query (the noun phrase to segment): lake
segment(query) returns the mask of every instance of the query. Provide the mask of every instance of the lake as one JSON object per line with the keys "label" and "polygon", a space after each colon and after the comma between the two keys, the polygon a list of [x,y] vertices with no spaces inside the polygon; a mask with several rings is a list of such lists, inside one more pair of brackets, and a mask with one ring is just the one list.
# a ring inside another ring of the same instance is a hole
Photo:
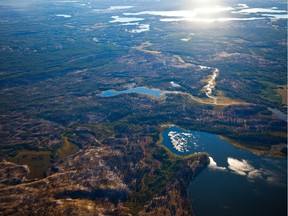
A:
{"label": "lake", "polygon": [[166,93],[168,93],[168,91],[162,91],[158,89],[152,89],[145,87],[135,87],[130,89],[121,91],[109,90],[103,92],[98,96],[104,97],[108,97],[115,96],[121,94],[130,93],[134,93],[145,94],[149,96],[153,96],[157,98],[159,98]]}
{"label": "lake", "polygon": [[198,216],[208,216],[212,215],[227,216],[259,215],[264,216],[269,215],[286,216],[287,194],[287,159],[274,159],[258,156],[248,151],[237,148],[213,134],[203,132],[183,130],[174,126],[163,131],[163,145],[175,154],[182,156],[186,156],[193,153],[202,152],[207,152],[210,157],[210,164],[196,179],[191,182],[189,189],[190,197],[195,215]]}

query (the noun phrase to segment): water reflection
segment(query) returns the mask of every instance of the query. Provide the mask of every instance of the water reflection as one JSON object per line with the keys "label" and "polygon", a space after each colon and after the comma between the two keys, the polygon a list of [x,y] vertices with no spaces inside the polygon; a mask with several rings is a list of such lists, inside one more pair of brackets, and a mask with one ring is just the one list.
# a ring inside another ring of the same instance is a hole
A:
{"label": "water reflection", "polygon": [[170,82],[170,83],[172,87],[176,88],[181,87],[181,86],[173,81]]}
{"label": "water reflection", "polygon": [[284,10],[278,10],[280,9],[273,7],[275,8],[249,8],[243,9],[239,11],[236,12],[239,13],[246,14],[257,13],[286,13],[286,11]]}
{"label": "water reflection", "polygon": [[286,215],[287,195],[287,159],[278,159],[266,158],[255,155],[245,150],[239,149],[222,140],[217,136],[212,134],[196,131],[187,131],[176,127],[172,127],[162,132],[163,140],[162,144],[172,152],[178,155],[184,156],[201,151],[205,151],[209,154],[210,164],[190,185],[190,195],[194,210],[196,216],[208,216],[216,214],[222,216],[259,215],[265,216],[276,215],[282,216]]}
{"label": "water reflection", "polygon": [[217,6],[213,7],[197,8],[193,10],[188,10],[170,11],[145,11],[133,13],[123,13],[123,15],[128,16],[151,15],[159,16],[174,17],[179,17],[192,18],[202,14],[210,14],[219,13],[221,12],[233,10],[233,8],[231,7],[226,7]]}
{"label": "water reflection", "polygon": [[57,14],[54,16],[66,18],[71,18],[73,16],[66,14]]}
{"label": "water reflection", "polygon": [[275,7],[269,8],[251,8],[246,4],[239,4],[235,7],[223,6],[199,7],[192,10],[163,11],[143,11],[130,13],[130,12],[123,13],[124,16],[145,16],[150,15],[164,17],[159,20],[165,22],[188,21],[193,22],[204,22],[208,23],[211,22],[240,21],[245,21],[262,19],[271,18],[287,18],[287,10],[281,10]]}
{"label": "water reflection", "polygon": [[106,10],[121,10],[133,8],[135,6],[111,6]]}
{"label": "water reflection", "polygon": [[250,21],[264,19],[264,17],[252,17],[250,18],[195,18],[191,19],[187,18],[170,18],[160,19],[160,21],[165,22],[177,22],[181,21],[198,22],[208,23],[219,22],[236,21]]}
{"label": "water reflection", "polygon": [[144,18],[128,17],[123,17],[115,16],[110,17],[114,20],[108,21],[111,23],[118,23],[116,22],[123,23],[128,23],[133,22],[140,21],[144,20]]}
{"label": "water reflection", "polygon": [[151,30],[150,29],[150,24],[141,24],[137,27],[139,28],[137,30],[136,28],[129,31],[131,33],[141,33],[147,31]]}

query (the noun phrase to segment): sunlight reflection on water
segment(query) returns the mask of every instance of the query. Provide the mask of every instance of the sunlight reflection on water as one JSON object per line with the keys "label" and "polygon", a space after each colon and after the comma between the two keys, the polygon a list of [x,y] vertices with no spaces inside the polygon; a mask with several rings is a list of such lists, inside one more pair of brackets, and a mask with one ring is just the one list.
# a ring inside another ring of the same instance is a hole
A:
{"label": "sunlight reflection on water", "polygon": [[[271,18],[280,18],[287,19],[287,10],[281,10],[275,7],[269,8],[251,8],[246,4],[239,4],[235,7],[225,6],[221,6],[217,5],[208,7],[209,6],[195,8],[191,10],[182,10],[160,11],[148,11],[132,12],[134,13],[128,12],[122,14],[125,16],[145,16],[149,15],[154,16],[161,16],[160,21],[165,22],[189,21],[194,22],[201,22],[208,23],[217,21],[221,22],[230,21],[245,21],[262,19]],[[254,16],[248,16],[252,14]]]}

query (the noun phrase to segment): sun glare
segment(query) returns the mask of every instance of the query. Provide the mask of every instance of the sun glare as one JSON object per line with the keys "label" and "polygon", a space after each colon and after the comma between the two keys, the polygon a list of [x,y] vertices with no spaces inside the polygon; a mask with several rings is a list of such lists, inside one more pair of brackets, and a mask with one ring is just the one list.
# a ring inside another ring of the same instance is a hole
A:
{"label": "sun glare", "polygon": [[[192,0],[186,0],[186,1],[183,6],[185,7],[185,9],[186,13],[182,13],[182,20],[189,20],[205,22],[213,22],[216,20],[218,20],[223,17],[227,16],[226,12],[233,10],[233,8],[228,6],[222,1],[224,0],[196,0],[190,1]],[[226,15],[223,14],[225,13]]]}
{"label": "sun glare", "polygon": [[217,6],[214,6],[210,7],[205,7],[197,8],[196,7],[195,12],[202,14],[206,14],[217,13],[227,11],[233,10],[233,8],[231,7],[223,7]]}
{"label": "sun glare", "polygon": [[222,1],[223,0],[195,0],[193,1],[189,1],[187,2],[187,6],[191,8],[206,7],[212,7],[217,5],[221,5]]}

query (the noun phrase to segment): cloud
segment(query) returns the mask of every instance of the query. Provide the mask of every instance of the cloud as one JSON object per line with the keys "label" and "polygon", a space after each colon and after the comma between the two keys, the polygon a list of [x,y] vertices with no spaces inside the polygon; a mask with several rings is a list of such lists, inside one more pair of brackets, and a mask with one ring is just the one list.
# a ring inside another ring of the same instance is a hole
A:
{"label": "cloud", "polygon": [[283,174],[276,171],[272,171],[266,168],[261,168],[257,169],[252,166],[248,161],[243,159],[239,160],[229,157],[227,160],[228,164],[229,164],[228,168],[234,173],[239,175],[246,176],[249,181],[254,181],[257,179],[262,179],[268,183],[280,186],[284,186],[286,185],[285,178],[283,178]]}
{"label": "cloud", "polygon": [[270,184],[272,184],[280,186],[286,186],[287,184],[287,182],[285,176],[287,176],[283,173],[276,173],[266,169],[267,170],[263,170],[263,174],[266,179],[266,181]]}
{"label": "cloud", "polygon": [[247,160],[239,160],[232,158],[229,157],[227,160],[228,164],[229,164],[228,168],[233,171],[237,174],[245,176],[249,174],[253,169],[254,171],[254,167],[249,164]]}
{"label": "cloud", "polygon": [[256,168],[255,170],[253,170],[247,174],[247,176],[248,180],[253,181],[257,178],[263,178],[263,176],[262,169],[257,170]]}
{"label": "cloud", "polygon": [[209,157],[210,162],[208,166],[209,168],[215,170],[226,171],[227,170],[226,167],[219,167],[212,157]]}

